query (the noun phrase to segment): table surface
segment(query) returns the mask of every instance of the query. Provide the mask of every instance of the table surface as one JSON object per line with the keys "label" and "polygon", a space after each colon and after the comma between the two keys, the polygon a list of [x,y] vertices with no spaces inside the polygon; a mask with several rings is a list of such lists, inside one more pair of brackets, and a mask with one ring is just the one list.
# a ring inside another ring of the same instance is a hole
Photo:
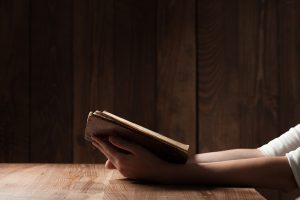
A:
{"label": "table surface", "polygon": [[0,199],[37,199],[41,200],[48,199],[56,199],[54,200],[67,199],[77,200],[82,199],[111,199],[109,200],[118,199],[148,200],[155,199],[234,199],[242,200],[243,199],[264,199],[257,191],[251,188],[233,188],[211,187],[179,185],[159,185],[139,183],[125,179],[122,176],[117,170],[106,170],[102,164],[0,164]]}

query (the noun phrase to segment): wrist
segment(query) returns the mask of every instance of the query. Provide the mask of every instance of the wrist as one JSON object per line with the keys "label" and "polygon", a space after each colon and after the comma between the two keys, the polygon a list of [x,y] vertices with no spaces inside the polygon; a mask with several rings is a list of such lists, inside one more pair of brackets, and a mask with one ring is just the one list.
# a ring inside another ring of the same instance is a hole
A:
{"label": "wrist", "polygon": [[187,183],[187,180],[189,180],[189,167],[194,164],[179,164],[167,163],[167,164],[163,166],[160,176],[158,178],[159,182],[169,184],[183,184]]}
{"label": "wrist", "polygon": [[187,164],[193,164],[197,163],[196,155],[193,155],[189,157],[186,163]]}

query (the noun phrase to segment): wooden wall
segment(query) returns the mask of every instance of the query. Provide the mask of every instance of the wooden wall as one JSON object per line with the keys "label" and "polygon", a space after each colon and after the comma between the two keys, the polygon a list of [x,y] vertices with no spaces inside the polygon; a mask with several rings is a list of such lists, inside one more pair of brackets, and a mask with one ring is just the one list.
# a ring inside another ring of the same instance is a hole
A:
{"label": "wooden wall", "polygon": [[300,57],[299,53],[300,37],[300,2],[296,0],[148,0],[55,0],[51,1],[31,0],[0,0],[0,162],[103,162],[103,157],[93,151],[83,139],[86,116],[90,110],[103,109],[113,112],[140,124],[191,145],[191,152],[203,152],[242,147],[258,147],[300,122]]}
{"label": "wooden wall", "polygon": [[196,148],[196,53],[194,1],[176,1],[153,1],[145,0],[83,1],[77,0],[74,5],[74,36],[73,50],[74,54],[74,100],[73,104],[74,156],[74,162],[87,162],[99,160],[99,155],[91,154],[89,149],[82,139],[87,114],[89,110],[102,109],[110,111],[150,128],[190,144],[194,153]]}

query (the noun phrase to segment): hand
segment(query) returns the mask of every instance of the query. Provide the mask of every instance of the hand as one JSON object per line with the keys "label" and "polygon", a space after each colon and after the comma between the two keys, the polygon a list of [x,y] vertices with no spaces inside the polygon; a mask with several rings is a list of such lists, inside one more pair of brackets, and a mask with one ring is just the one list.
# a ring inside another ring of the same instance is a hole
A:
{"label": "hand", "polygon": [[105,164],[105,168],[110,169],[116,169],[116,168],[108,159]]}
{"label": "hand", "polygon": [[[138,145],[115,136],[109,136],[108,142],[94,137],[92,137],[92,144],[104,154],[108,159],[105,166],[110,169],[115,169],[119,170],[122,175],[128,178],[137,179],[141,179],[155,181],[160,181],[160,176],[167,168],[171,164],[164,161],[160,159],[156,156],[142,147]],[[129,153],[121,152],[118,148],[124,150]]]}

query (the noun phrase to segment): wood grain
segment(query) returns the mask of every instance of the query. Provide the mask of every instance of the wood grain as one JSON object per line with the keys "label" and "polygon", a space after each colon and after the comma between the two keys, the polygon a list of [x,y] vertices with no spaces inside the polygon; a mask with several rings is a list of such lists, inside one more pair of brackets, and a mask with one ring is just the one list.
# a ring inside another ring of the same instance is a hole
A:
{"label": "wood grain", "polygon": [[240,105],[239,95],[240,89],[239,80],[239,68],[237,59],[238,53],[237,44],[238,32],[237,28],[238,12],[237,1],[233,0],[226,1],[218,0],[213,1],[207,0],[202,0],[197,2],[197,72],[198,80],[197,84],[198,106],[198,126],[199,148],[200,152],[204,152],[221,150],[239,147],[240,143]]}
{"label": "wood grain", "polygon": [[[280,37],[280,100],[281,104],[280,109],[280,132],[282,133],[286,131],[291,127],[299,123],[300,119],[300,89],[299,80],[300,72],[299,63],[300,65],[299,56],[299,40],[300,42],[299,30],[298,28],[300,24],[298,9],[300,8],[300,3],[295,0],[290,0],[288,1],[280,1],[280,30],[281,28]],[[286,23],[288,21],[291,23]]]}
{"label": "wood grain", "polygon": [[115,0],[114,15],[114,91],[114,113],[136,123],[153,130],[156,130],[156,73],[156,11],[156,5],[155,1],[147,0]]}
{"label": "wood grain", "polygon": [[157,88],[157,122],[158,132],[167,134],[170,137],[188,144],[190,144],[190,153],[196,153],[196,98],[196,49],[195,26],[195,1],[178,1],[167,0],[165,1],[158,1],[157,10]]}
{"label": "wood grain", "polygon": [[74,52],[74,103],[73,130],[74,134],[73,138],[74,148],[74,152],[73,156],[75,162],[104,162],[104,157],[97,151],[93,151],[89,144],[83,139],[87,116],[89,111],[99,109],[113,111],[114,97],[114,87],[113,42],[114,6],[114,1],[98,0],[83,1],[79,0],[74,2],[74,38],[73,43],[74,49],[73,54]]}
{"label": "wood grain", "polygon": [[116,170],[106,170],[103,165],[79,164],[0,164],[0,198],[13,200],[18,199],[69,199],[75,200],[86,199],[94,200],[92,199],[138,199],[136,200],[145,199],[149,200],[160,199],[187,199],[191,200],[196,199],[235,199],[242,200],[249,199],[253,200],[264,199],[261,195],[251,188],[206,188],[198,186],[176,185],[154,185],[126,180]]}
{"label": "wood grain", "polygon": [[72,92],[72,13],[72,1],[68,0],[45,1],[33,0],[31,3],[32,7],[31,36],[31,103],[31,162],[72,162]]}
{"label": "wood grain", "polygon": [[[275,1],[230,1],[225,3],[222,1],[200,1],[198,5],[198,35],[199,39],[198,50],[199,108],[200,144],[204,145],[201,149],[218,150],[225,148],[231,148],[240,146],[245,147],[256,147],[263,144],[278,135],[279,80],[278,57],[277,43],[278,39],[276,17],[278,16],[277,11],[277,5]],[[210,148],[205,146],[201,140],[210,145]],[[203,23],[206,21],[210,23]]]}
{"label": "wood grain", "polygon": [[1,0],[0,5],[0,87],[0,162],[25,162],[29,160],[29,146],[30,142],[29,117],[30,112],[29,107],[29,53],[30,44],[29,43],[29,1],[27,0],[21,2],[15,1],[9,1]]}
{"label": "wood grain", "polygon": [[[299,15],[300,3],[295,0],[231,0],[167,1],[135,0],[102,0],[72,1],[68,0],[47,2],[34,0],[18,2],[1,0],[0,5],[0,114],[0,162],[72,162],[74,157],[74,162],[101,162],[105,159],[96,151],[94,155],[82,138],[88,110],[105,109],[120,115],[149,128],[191,144],[193,153],[197,149],[196,142],[198,136],[199,150],[203,152],[240,147],[256,147],[281,134],[300,121],[299,56]],[[282,199],[293,198],[295,194],[281,194]]]}
{"label": "wood grain", "polygon": [[254,148],[266,143],[279,135],[278,129],[279,119],[278,115],[279,105],[279,77],[277,41],[278,41],[277,25],[276,21],[277,13],[276,1],[244,1],[239,8],[241,14],[239,17],[239,58],[240,78],[241,114],[241,130],[243,134],[240,141],[242,147]]}
{"label": "wood grain", "polygon": [[77,162],[103,161],[103,156],[99,156],[91,153],[83,139],[83,132],[87,115],[90,110],[100,109],[107,110],[151,129],[155,129],[155,110],[156,106],[155,99],[155,89],[156,84],[155,79],[156,66],[155,43],[155,26],[156,22],[155,9],[155,2],[146,0],[142,1],[123,1],[106,1],[76,1],[74,8],[74,39],[74,59],[75,63],[74,78],[74,145],[75,145],[74,158]]}

